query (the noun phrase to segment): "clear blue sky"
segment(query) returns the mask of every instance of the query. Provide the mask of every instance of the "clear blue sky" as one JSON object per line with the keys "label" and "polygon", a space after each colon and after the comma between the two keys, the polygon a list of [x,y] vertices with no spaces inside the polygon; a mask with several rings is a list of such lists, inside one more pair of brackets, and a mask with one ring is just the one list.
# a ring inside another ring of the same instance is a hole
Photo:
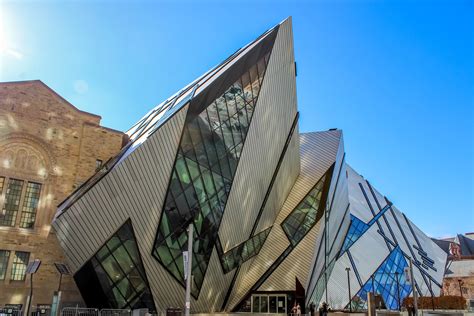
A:
{"label": "clear blue sky", "polygon": [[347,1],[335,0],[303,2],[293,1],[241,1],[223,3],[219,1],[195,4],[190,1],[145,2],[133,1],[126,2],[106,1],[48,2],[2,1],[0,5],[0,81],[40,79],[79,108],[102,115],[104,126],[125,130],[151,108],[272,26],[288,16],[293,16],[296,58],[298,67],[297,87],[301,131],[325,130],[334,127],[343,129],[348,162],[390,199],[429,235],[440,237],[474,230],[473,142],[474,74],[474,1]]}

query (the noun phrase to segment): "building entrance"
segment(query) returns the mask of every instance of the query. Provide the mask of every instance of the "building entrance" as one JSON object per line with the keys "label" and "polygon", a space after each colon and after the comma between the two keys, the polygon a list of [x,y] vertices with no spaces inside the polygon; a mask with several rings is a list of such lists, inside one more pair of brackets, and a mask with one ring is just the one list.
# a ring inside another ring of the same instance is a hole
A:
{"label": "building entrance", "polygon": [[252,313],[270,313],[287,314],[287,296],[284,294],[254,294],[252,296],[251,309]]}

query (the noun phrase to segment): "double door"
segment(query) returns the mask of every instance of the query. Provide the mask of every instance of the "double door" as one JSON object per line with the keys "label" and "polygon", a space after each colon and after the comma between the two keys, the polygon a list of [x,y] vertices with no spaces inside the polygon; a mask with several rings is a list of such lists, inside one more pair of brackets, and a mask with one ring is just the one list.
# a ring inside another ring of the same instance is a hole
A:
{"label": "double door", "polygon": [[253,294],[252,297],[252,313],[270,313],[287,314],[287,298],[285,294]]}

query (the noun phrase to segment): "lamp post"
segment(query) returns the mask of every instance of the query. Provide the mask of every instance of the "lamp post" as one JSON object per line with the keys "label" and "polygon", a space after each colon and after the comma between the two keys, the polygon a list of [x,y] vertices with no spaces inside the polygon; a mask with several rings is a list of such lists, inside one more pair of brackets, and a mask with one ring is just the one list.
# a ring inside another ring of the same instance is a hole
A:
{"label": "lamp post", "polygon": [[397,290],[398,306],[398,310],[401,311],[400,293],[399,278],[399,272],[397,272],[399,271],[395,272],[396,281],[397,285]]}
{"label": "lamp post", "polygon": [[458,279],[459,288],[461,297],[463,298],[462,287],[462,282],[463,284],[462,279]]}
{"label": "lamp post", "polygon": [[347,267],[345,269],[347,273],[348,290],[349,300],[349,305],[350,311],[352,314],[352,300],[350,284],[350,269],[351,268]]}
{"label": "lamp post", "polygon": [[28,297],[28,303],[26,309],[25,315],[27,316],[30,314],[31,310],[32,301],[33,295],[33,277],[34,275],[38,270],[41,264],[41,260],[37,259],[33,260],[35,261],[29,263],[27,266],[26,270],[26,274],[30,274],[30,293]]}

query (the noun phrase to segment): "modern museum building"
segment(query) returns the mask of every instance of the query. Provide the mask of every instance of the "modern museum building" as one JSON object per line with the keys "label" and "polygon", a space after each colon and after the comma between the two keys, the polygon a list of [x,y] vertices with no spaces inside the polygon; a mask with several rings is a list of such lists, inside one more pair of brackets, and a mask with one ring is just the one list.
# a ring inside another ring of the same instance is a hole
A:
{"label": "modern museum building", "polygon": [[[447,254],[346,162],[342,130],[334,130],[299,134],[292,28],[290,18],[268,31],[153,109],[128,131],[129,143],[59,206],[53,226],[85,303],[96,308],[147,308],[151,311],[162,311],[169,307],[183,307],[186,283],[183,253],[188,247],[188,224],[193,223],[191,305],[191,313],[225,312],[289,313],[296,301],[306,310],[310,304],[326,302],[334,309],[366,306],[367,293],[373,292],[382,297],[385,308],[396,310],[404,299],[415,291],[421,296],[440,295]],[[415,287],[408,283],[403,272],[412,260]]]}

